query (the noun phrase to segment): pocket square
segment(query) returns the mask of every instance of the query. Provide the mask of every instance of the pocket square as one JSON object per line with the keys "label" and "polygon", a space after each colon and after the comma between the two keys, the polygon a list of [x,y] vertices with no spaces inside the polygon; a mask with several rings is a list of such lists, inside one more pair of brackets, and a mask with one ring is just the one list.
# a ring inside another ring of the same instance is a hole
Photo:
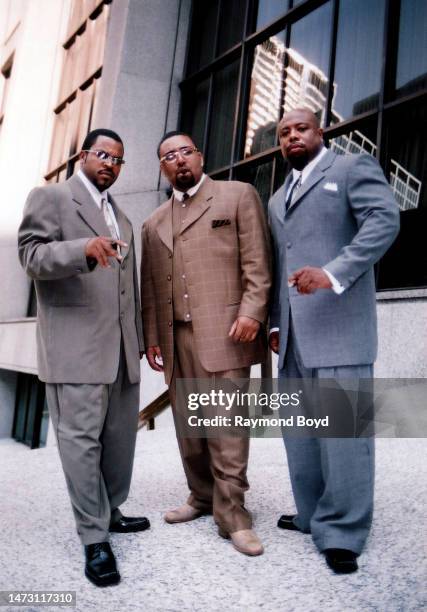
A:
{"label": "pocket square", "polygon": [[231,223],[230,219],[215,219],[217,220],[212,220],[212,228],[216,228],[221,227],[226,225],[230,225]]}
{"label": "pocket square", "polygon": [[337,183],[333,182],[328,182],[324,185],[324,189],[329,191],[338,192],[338,188]]}

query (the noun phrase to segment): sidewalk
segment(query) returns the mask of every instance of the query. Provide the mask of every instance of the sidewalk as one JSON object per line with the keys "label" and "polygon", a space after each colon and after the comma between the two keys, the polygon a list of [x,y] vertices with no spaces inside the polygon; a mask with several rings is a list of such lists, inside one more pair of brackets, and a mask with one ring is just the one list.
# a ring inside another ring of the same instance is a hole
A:
{"label": "sidewalk", "polygon": [[[164,511],[183,502],[187,492],[169,410],[158,419],[156,431],[139,433],[131,493],[124,509],[126,514],[145,514],[153,524],[149,532],[127,535],[113,534],[111,540],[122,578],[120,585],[104,589],[93,587],[83,575],[83,552],[74,530],[74,524],[56,447],[19,453],[13,444],[0,444],[0,513],[1,517],[0,590],[71,590],[77,592],[77,611],[135,611],[158,612],[214,611],[359,612],[363,611],[410,612],[422,609],[425,604],[426,564],[426,524],[427,482],[426,439],[379,439],[377,443],[376,502],[373,530],[366,549],[360,558],[360,572],[349,576],[336,576],[329,570],[307,535],[278,530],[276,523],[280,514],[294,510],[282,441],[278,439],[256,439],[251,442],[249,478],[251,489],[247,496],[247,506],[253,511],[255,527],[265,546],[265,555],[250,559],[235,551],[231,544],[218,536],[211,516],[187,524],[167,525],[162,518]],[[8,609],[39,610],[39,608],[12,608]],[[59,607],[46,610],[67,610]]]}

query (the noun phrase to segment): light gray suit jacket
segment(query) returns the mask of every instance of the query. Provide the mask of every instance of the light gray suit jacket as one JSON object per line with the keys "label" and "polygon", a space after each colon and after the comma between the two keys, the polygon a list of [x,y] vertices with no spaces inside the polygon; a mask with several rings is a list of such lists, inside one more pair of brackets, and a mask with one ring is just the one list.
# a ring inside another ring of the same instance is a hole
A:
{"label": "light gray suit jacket", "polygon": [[[305,367],[312,368],[368,364],[375,362],[377,350],[376,304],[373,267],[394,240],[399,230],[399,211],[392,192],[377,161],[368,154],[340,156],[328,151],[320,160],[301,187],[289,209],[285,213],[285,195],[292,179],[290,174],[284,184],[272,197],[269,204],[270,223],[274,244],[275,264],[275,285],[270,315],[270,327],[280,327],[279,369],[283,367],[287,344],[290,312],[299,350]],[[330,289],[318,291],[310,295],[299,295],[295,287],[288,288],[288,275],[304,266],[324,267],[347,289],[339,296]]]}
{"label": "light gray suit jacket", "polygon": [[22,266],[35,283],[38,307],[37,343],[39,379],[49,383],[75,383],[110,384],[116,379],[119,363],[122,338],[128,372],[129,382],[135,383],[140,381],[140,367],[139,352],[143,350],[143,342],[133,234],[131,223],[110,197],[120,231],[121,239],[129,245],[127,249],[122,249],[123,261],[121,265],[116,261],[110,260],[112,268],[107,270],[98,265],[90,271],[84,252],[87,241],[97,235],[110,236],[109,231],[102,214],[79,178],[74,176],[64,183],[35,188],[28,197],[18,235],[19,256]]}

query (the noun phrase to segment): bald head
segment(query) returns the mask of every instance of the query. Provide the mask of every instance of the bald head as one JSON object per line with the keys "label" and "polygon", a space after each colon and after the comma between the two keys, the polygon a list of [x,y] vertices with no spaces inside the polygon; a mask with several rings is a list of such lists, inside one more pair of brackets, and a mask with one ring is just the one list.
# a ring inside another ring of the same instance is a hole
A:
{"label": "bald head", "polygon": [[315,114],[310,110],[306,108],[298,108],[284,114],[278,126],[279,141],[283,155],[291,164],[296,169],[301,170],[315,157],[320,150],[323,144],[323,131],[320,127],[319,121]]}

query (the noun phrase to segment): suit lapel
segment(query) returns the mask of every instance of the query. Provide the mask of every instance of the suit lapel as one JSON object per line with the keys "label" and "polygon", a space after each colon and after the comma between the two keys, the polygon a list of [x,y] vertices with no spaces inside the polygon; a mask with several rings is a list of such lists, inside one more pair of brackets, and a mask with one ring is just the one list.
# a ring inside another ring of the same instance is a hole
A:
{"label": "suit lapel", "polygon": [[180,234],[184,232],[210,208],[213,195],[214,181],[208,177],[206,177],[198,191],[192,199],[186,200],[190,203],[188,213],[180,231]]}
{"label": "suit lapel", "polygon": [[161,240],[169,250],[171,252],[173,252],[173,237],[172,216],[173,196],[165,204],[160,218],[157,223],[157,232]]}
{"label": "suit lapel", "polygon": [[310,173],[307,179],[296,193],[292,203],[289,207],[287,214],[296,207],[301,200],[318,182],[324,178],[326,169],[330,167],[334,160],[336,155],[329,150],[320,160]]}
{"label": "suit lapel", "polygon": [[279,201],[279,205],[278,209],[280,221],[283,223],[286,212],[286,200],[289,188],[292,182],[293,178],[292,169],[287,176],[284,183],[283,188],[283,194]]}
{"label": "suit lapel", "polygon": [[117,223],[119,227],[120,236],[120,240],[128,244],[127,248],[121,246],[121,253],[124,259],[128,255],[129,251],[129,247],[131,243],[132,237],[132,226],[130,222],[122,211],[118,207],[113,198],[109,194],[109,200],[113,208]]}
{"label": "suit lapel", "polygon": [[77,176],[72,176],[67,182],[72,194],[72,199],[77,205],[77,212],[91,229],[98,235],[104,236],[108,236],[110,233],[103,216],[97,207],[92,197],[81,181]]}

